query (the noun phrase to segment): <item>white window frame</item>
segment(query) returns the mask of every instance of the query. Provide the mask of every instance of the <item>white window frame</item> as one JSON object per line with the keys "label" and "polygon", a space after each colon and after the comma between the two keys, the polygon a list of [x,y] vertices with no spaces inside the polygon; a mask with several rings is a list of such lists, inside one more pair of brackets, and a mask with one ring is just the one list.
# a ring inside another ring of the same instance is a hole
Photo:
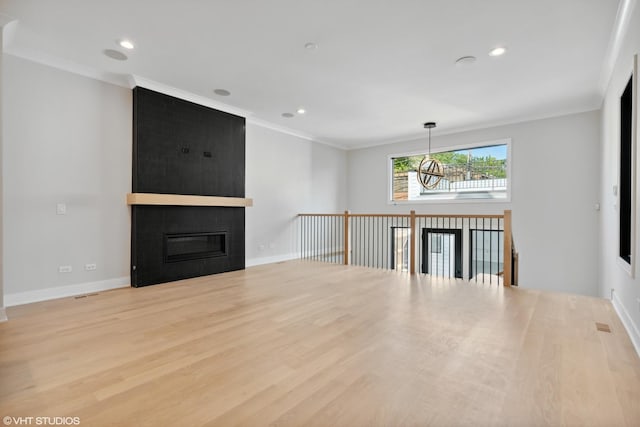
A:
{"label": "white window frame", "polygon": [[392,205],[396,205],[457,203],[507,203],[511,202],[512,175],[512,142],[511,138],[504,138],[495,140],[452,146],[432,148],[431,153],[437,153],[455,151],[499,145],[507,145],[507,189],[504,198],[473,197],[465,198],[455,198],[453,193],[450,198],[445,196],[435,199],[407,200],[393,200],[393,159],[397,158],[421,155],[426,155],[425,150],[392,154],[387,156],[387,183],[388,187],[387,196],[387,204]]}
{"label": "white window frame", "polygon": [[[631,68],[632,82],[632,120],[631,143],[631,211],[630,262],[628,263],[620,257],[619,251],[620,239],[620,218],[619,214],[620,204],[620,158],[621,154],[620,143],[620,103],[618,102],[618,113],[616,123],[618,130],[616,143],[617,147],[617,166],[616,209],[617,224],[616,259],[618,265],[633,279],[635,278],[636,262],[636,244],[637,238],[636,234],[637,226],[637,200],[636,196],[637,180],[637,172],[636,169],[637,165],[638,117],[640,113],[638,110],[638,84],[639,80],[638,75],[639,70],[638,63],[638,54],[633,56],[633,63]],[[619,92],[617,100],[619,100],[629,80],[626,77],[623,82],[623,87]]]}

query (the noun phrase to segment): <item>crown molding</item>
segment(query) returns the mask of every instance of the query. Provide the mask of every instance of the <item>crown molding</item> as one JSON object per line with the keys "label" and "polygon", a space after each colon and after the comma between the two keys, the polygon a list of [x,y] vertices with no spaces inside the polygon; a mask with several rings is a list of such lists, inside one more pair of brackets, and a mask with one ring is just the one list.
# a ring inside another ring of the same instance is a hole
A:
{"label": "crown molding", "polygon": [[291,129],[287,127],[275,124],[271,122],[253,117],[249,117],[251,118],[247,118],[247,123],[251,124],[275,131],[281,133],[293,136],[302,139],[318,143],[342,150],[348,150],[348,147],[338,144],[323,140],[307,133]]}
{"label": "crown molding", "polygon": [[1,51],[5,52],[7,47],[9,46],[15,37],[16,30],[18,21],[12,17],[7,15],[0,14],[0,31],[2,34],[2,46],[0,46]]}
{"label": "crown molding", "polygon": [[253,115],[251,111],[235,107],[228,104],[217,101],[204,96],[200,95],[140,76],[136,75],[128,75],[128,86],[132,89],[137,86],[139,86],[178,98],[221,111],[247,118]]}
{"label": "crown molding", "polygon": [[27,60],[57,69],[86,77],[122,87],[129,88],[128,77],[124,75],[101,71],[94,68],[82,65],[75,62],[50,55],[42,52],[24,48],[18,48],[9,46],[4,53]]}
{"label": "crown molding", "polygon": [[1,14],[0,12],[0,27],[3,27],[8,24],[15,21],[17,20],[11,16],[5,14]]}
{"label": "crown molding", "polygon": [[[581,107],[565,109],[547,114],[536,114],[509,119],[484,122],[473,125],[447,128],[431,135],[438,137],[448,135],[461,134],[469,132],[480,131],[537,121],[558,118],[595,111],[599,111],[599,107],[594,105],[586,105]],[[411,134],[402,138],[385,140],[369,144],[354,145],[346,150],[356,150],[412,142],[422,140],[426,140],[426,133],[424,131]]]}
{"label": "crown molding", "polygon": [[621,0],[618,9],[613,29],[609,41],[605,58],[603,64],[600,80],[598,87],[600,95],[604,97],[613,73],[624,39],[629,27],[632,14],[638,0]]}

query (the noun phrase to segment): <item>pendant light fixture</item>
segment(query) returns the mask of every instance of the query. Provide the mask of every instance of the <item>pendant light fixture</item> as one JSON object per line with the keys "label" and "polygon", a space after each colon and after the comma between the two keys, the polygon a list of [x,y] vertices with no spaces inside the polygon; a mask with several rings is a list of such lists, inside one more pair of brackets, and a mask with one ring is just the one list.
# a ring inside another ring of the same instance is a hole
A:
{"label": "pendant light fixture", "polygon": [[443,167],[440,161],[431,158],[431,129],[436,127],[436,122],[424,122],[424,128],[428,129],[428,152],[422,160],[418,168],[417,175],[418,180],[423,187],[428,190],[431,190],[437,187],[444,175]]}

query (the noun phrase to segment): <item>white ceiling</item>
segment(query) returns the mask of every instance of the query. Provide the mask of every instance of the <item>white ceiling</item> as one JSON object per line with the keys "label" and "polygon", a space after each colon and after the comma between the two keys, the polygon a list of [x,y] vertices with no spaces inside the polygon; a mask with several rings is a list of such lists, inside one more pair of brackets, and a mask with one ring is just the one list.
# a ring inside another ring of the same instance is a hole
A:
{"label": "white ceiling", "polygon": [[[251,118],[287,128],[319,141],[352,148],[423,136],[422,122],[437,120],[440,133],[600,108],[601,81],[619,2],[615,0],[224,0],[211,1],[127,0],[92,1],[82,0],[0,0],[0,13],[17,19],[4,49],[9,53],[106,74],[134,75],[218,101],[248,112]],[[129,56],[129,61],[118,62],[103,55],[105,49],[121,50]],[[498,45],[508,46],[508,54],[497,58],[488,57],[489,50]],[[473,54],[478,60],[469,66],[455,66],[456,58]],[[135,42],[137,48],[129,53],[115,43],[125,37]],[[303,106],[308,113],[287,119],[280,114],[294,111]],[[212,93],[215,88],[229,89],[231,96],[221,97]],[[303,48],[306,42],[318,43],[317,51]]]}

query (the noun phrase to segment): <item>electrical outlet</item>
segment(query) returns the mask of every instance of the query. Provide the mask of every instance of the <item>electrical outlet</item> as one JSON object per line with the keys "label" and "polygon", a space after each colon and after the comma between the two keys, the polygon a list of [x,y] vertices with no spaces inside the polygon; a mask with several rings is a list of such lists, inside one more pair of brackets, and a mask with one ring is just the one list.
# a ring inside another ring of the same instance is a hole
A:
{"label": "electrical outlet", "polygon": [[67,208],[65,203],[58,203],[56,206],[56,214],[59,215],[66,215],[67,211]]}
{"label": "electrical outlet", "polygon": [[68,273],[72,272],[72,266],[68,265],[64,266],[59,266],[59,270],[58,268],[59,273]]}
{"label": "electrical outlet", "polygon": [[265,250],[265,246],[264,244],[260,244],[259,247],[258,247],[260,251],[261,251]]}
{"label": "electrical outlet", "polygon": [[97,265],[94,263],[90,263],[85,265],[85,270],[88,271],[92,271],[97,269]]}

